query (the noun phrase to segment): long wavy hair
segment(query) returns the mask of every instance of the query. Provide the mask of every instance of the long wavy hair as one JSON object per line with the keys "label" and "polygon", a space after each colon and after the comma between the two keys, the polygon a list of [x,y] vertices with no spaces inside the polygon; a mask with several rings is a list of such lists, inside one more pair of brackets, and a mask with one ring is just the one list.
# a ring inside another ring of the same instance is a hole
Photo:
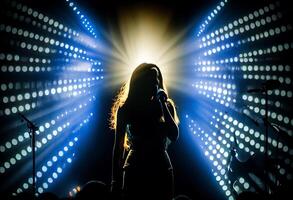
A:
{"label": "long wavy hair", "polygon": [[[111,109],[110,124],[110,128],[114,130],[116,130],[117,120],[117,112],[120,107],[127,103],[127,105],[134,106],[138,103],[137,99],[139,95],[140,92],[143,92],[140,87],[142,83],[142,79],[144,74],[151,71],[154,67],[158,72],[158,81],[159,79],[158,87],[164,90],[168,97],[168,92],[163,80],[162,74],[159,68],[159,67],[154,64],[144,63],[142,63],[134,70],[131,76],[130,80],[129,80],[123,84],[115,98]],[[174,119],[177,124],[179,124],[179,119],[176,112],[176,109],[174,101],[172,99],[168,98],[168,102],[173,106],[174,110]]]}

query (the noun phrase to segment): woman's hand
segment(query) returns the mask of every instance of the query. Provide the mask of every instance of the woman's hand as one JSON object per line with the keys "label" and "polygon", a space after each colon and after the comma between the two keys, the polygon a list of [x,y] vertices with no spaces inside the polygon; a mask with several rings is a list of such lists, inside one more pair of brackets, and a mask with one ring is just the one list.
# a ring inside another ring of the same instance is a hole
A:
{"label": "woman's hand", "polygon": [[162,103],[167,101],[167,97],[168,99],[166,92],[162,89],[160,87],[157,91],[157,94],[156,94],[158,101],[159,99]]}

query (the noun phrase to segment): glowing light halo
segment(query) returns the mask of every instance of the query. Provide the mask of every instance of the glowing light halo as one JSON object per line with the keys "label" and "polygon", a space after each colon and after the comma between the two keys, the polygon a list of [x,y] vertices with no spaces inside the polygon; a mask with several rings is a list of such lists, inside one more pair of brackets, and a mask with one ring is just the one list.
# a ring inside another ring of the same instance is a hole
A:
{"label": "glowing light halo", "polygon": [[137,8],[135,9],[129,9],[121,11],[119,16],[118,23],[119,30],[115,30],[112,28],[109,32],[108,36],[113,48],[111,56],[110,67],[111,74],[114,74],[112,84],[112,86],[119,85],[123,82],[127,81],[135,68],[142,63],[154,63],[160,68],[163,74],[164,80],[168,87],[172,88],[177,86],[173,83],[178,79],[176,70],[181,63],[180,59],[184,53],[182,41],[187,29],[176,33],[169,28],[171,17],[169,12],[163,12],[150,8]]}

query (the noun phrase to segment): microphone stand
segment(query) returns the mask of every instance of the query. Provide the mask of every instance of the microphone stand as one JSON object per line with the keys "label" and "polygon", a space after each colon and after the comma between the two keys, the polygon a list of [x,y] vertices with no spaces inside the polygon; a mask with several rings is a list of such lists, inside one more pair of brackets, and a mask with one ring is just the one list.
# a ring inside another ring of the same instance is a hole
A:
{"label": "microphone stand", "polygon": [[265,189],[267,193],[268,196],[269,194],[268,179],[269,177],[268,168],[267,164],[268,166],[268,156],[269,158],[268,151],[268,91],[267,87],[264,87],[265,97],[265,119],[264,117],[265,121],[265,178],[266,176],[265,183]]}
{"label": "microphone stand", "polygon": [[31,138],[32,156],[32,176],[33,180],[32,185],[33,199],[35,199],[36,187],[36,170],[35,153],[35,133],[38,129],[38,127],[32,122],[23,115],[24,114],[18,113],[23,121],[25,121],[29,130],[29,131]]}
{"label": "microphone stand", "polygon": [[268,172],[268,166],[267,168],[268,160],[268,123],[268,90],[275,89],[272,85],[268,85],[268,81],[267,83],[263,84],[261,88],[251,89],[247,90],[248,93],[265,93],[265,115],[264,119],[265,123],[265,152],[264,161],[265,167],[264,171],[265,179],[265,194],[266,192],[268,196],[269,195],[268,178],[269,173]]}

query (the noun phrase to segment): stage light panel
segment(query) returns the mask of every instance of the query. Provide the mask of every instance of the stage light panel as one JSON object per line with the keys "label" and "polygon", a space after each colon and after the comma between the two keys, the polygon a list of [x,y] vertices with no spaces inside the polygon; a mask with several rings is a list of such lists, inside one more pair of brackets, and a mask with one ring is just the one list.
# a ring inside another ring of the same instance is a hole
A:
{"label": "stage light panel", "polygon": [[[1,183],[1,190],[16,194],[30,189],[32,185],[32,175],[28,169],[32,167],[30,160],[32,149],[30,145],[30,134],[24,124],[20,122],[19,113],[21,113],[38,125],[36,133],[36,147],[37,163],[36,167],[37,193],[41,193],[49,190],[56,178],[61,178],[64,171],[69,170],[69,165],[74,165],[75,147],[83,143],[77,144],[79,138],[88,131],[85,125],[95,116],[92,109],[99,95],[98,89],[103,84],[104,74],[103,57],[96,47],[103,44],[101,39],[97,37],[97,32],[89,22],[87,16],[83,12],[83,18],[69,21],[61,16],[56,16],[33,8],[34,4],[24,1],[4,1],[1,13],[0,29],[1,39],[0,59],[1,93],[0,100],[1,136],[0,151],[1,155],[0,168],[1,180],[7,180]],[[75,15],[79,7],[74,3],[74,12],[66,2],[60,2],[60,9],[68,10],[68,15]],[[76,20],[81,20],[81,24],[86,19],[86,29]]]}
{"label": "stage light panel", "polygon": [[[267,170],[272,174],[271,182],[277,179],[276,188],[292,180],[293,168],[289,161],[293,154],[292,143],[292,82],[290,54],[292,54],[292,22],[289,18],[284,2],[274,1],[245,6],[238,13],[233,12],[234,5],[238,7],[244,2],[228,2],[222,3],[221,12],[211,12],[200,26],[195,44],[199,48],[194,54],[195,60],[192,68],[193,76],[189,72],[190,88],[194,102],[200,110],[186,113],[186,121],[191,133],[198,139],[198,143],[201,147],[219,186],[223,191],[223,195],[230,200],[236,199],[236,195],[243,191],[251,191],[264,192],[264,182],[256,169]],[[280,82],[280,87],[268,91],[268,120],[282,131],[278,132],[269,126],[268,139],[265,134],[265,107],[266,101],[264,93],[248,93],[247,89],[262,87],[268,80],[276,80]],[[278,160],[278,167],[273,166],[266,168],[262,165],[257,167],[250,162],[249,158],[257,157],[263,159],[266,152],[266,140],[268,144],[268,158]],[[250,164],[250,168],[255,168],[255,171],[245,166],[245,162],[233,173],[229,172],[229,167],[233,165],[231,150],[236,148],[236,158]],[[271,186],[271,193],[275,192]],[[241,169],[246,167],[246,171]]]}

